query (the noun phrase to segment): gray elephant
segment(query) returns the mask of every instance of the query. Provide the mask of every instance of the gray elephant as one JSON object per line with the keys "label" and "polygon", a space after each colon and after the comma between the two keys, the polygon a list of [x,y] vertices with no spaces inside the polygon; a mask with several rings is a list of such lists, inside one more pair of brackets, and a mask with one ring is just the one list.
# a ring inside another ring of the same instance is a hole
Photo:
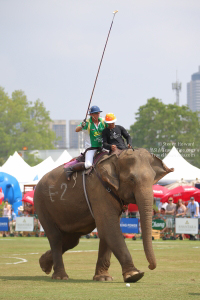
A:
{"label": "gray elephant", "polygon": [[[75,173],[71,181],[67,181],[63,170],[63,166],[56,168],[44,176],[37,185],[34,197],[34,201],[37,214],[49,241],[51,249],[41,256],[40,261],[40,265],[43,271],[48,274],[54,269],[52,279],[69,279],[63,264],[62,254],[78,245],[80,237],[89,233],[97,226],[100,241],[95,274],[93,280],[102,281],[112,280],[111,276],[108,272],[112,251],[121,265],[123,277],[125,282],[135,282],[142,278],[144,272],[140,271],[135,267],[121,232],[119,222],[122,209],[121,203],[116,200],[113,194],[118,196],[126,204],[133,203],[138,205],[140,215],[143,239],[144,250],[151,270],[156,269],[156,261],[152,246],[152,210],[153,198],[152,185],[164,176],[174,170],[168,168],[160,159],[141,148],[134,150],[130,149],[104,156],[96,165],[96,170],[86,177],[86,184],[87,194],[90,201],[94,219],[91,214],[85,198],[82,180],[82,172]],[[108,185],[112,193],[109,193],[103,185],[99,177]]]}

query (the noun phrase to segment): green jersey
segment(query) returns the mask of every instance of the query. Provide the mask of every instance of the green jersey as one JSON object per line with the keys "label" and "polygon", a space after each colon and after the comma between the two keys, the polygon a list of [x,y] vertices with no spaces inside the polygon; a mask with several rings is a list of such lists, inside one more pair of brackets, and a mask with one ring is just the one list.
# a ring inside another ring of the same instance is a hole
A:
{"label": "green jersey", "polygon": [[[83,128],[83,130],[88,130],[89,135],[90,137],[91,147],[102,147],[102,133],[105,128],[106,128],[106,124],[102,118],[98,118],[99,124],[98,122],[98,127],[93,123],[92,118],[91,116],[87,121],[86,119],[86,124]],[[80,123],[80,126],[82,126],[82,123]]]}

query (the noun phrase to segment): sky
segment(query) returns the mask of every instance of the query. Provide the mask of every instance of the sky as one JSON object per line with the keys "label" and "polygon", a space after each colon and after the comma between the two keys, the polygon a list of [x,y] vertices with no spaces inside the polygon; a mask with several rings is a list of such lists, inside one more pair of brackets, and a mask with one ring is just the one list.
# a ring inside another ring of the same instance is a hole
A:
{"label": "sky", "polygon": [[175,93],[172,89],[172,82],[176,82],[176,73],[178,69],[178,78],[182,85],[182,90],[180,94],[180,105],[187,105],[187,84],[191,79],[191,75],[198,71],[200,63],[199,57],[200,51],[200,0],[71,0],[0,0],[0,84],[10,96],[14,90],[23,90],[27,96],[28,100],[33,102],[39,99],[43,102],[52,119],[63,119],[67,121],[74,119],[84,119],[107,36],[113,16],[112,11],[119,10],[116,14],[92,101],[92,105],[98,105],[103,112],[102,116],[109,112],[113,112],[117,118],[117,123],[128,129],[135,121],[135,114],[140,106],[146,104],[147,100],[153,97],[160,99],[166,104],[175,103],[176,99]]}

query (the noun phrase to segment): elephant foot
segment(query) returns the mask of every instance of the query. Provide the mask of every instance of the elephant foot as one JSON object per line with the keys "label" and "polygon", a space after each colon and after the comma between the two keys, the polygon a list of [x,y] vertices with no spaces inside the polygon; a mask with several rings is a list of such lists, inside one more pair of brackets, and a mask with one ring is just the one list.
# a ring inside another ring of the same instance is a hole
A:
{"label": "elephant foot", "polygon": [[93,278],[94,281],[113,281],[113,277],[109,276],[111,275],[106,275],[100,274],[102,275],[95,275]]}
{"label": "elephant foot", "polygon": [[53,262],[52,258],[48,257],[50,256],[48,252],[44,254],[40,257],[39,262],[41,269],[47,274],[49,274],[51,272],[53,264]]}
{"label": "elephant foot", "polygon": [[52,279],[59,280],[68,280],[69,278],[65,271],[60,271],[58,272],[54,271],[54,273],[52,275]]}
{"label": "elephant foot", "polygon": [[141,279],[144,275],[144,272],[137,270],[138,271],[134,271],[130,273],[131,272],[124,274],[123,273],[124,281],[125,282],[129,282],[127,283],[132,282],[136,282]]}

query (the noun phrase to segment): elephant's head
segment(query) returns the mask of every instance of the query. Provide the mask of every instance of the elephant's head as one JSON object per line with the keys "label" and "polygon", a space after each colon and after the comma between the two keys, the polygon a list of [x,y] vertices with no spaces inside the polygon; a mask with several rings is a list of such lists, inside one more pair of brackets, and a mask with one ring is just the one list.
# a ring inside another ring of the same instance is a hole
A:
{"label": "elephant's head", "polygon": [[144,249],[149,264],[149,268],[153,270],[156,266],[156,261],[152,246],[152,214],[153,196],[152,185],[158,182],[163,177],[175,169],[170,169],[158,158],[154,155],[151,154],[145,149],[140,148],[133,151],[132,149],[122,151],[119,155],[113,154],[100,162],[98,166],[100,172],[103,180],[107,182],[116,192],[119,196],[126,204],[133,203],[137,204],[139,208],[142,232]]}

